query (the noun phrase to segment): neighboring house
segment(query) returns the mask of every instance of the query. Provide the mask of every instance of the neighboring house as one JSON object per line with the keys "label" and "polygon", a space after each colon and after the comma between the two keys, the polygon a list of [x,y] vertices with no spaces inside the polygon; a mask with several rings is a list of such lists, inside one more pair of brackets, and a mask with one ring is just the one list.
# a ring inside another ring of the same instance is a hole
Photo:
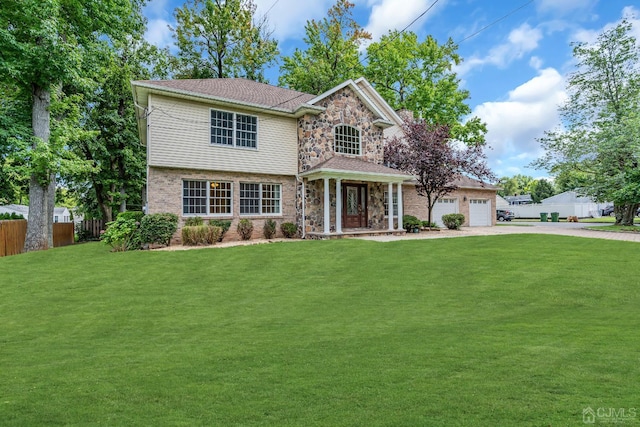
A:
{"label": "neighboring house", "polygon": [[[402,230],[402,217],[405,205],[415,191],[409,175],[383,165],[384,140],[401,132],[402,119],[363,78],[347,81],[320,95],[312,95],[243,79],[225,79],[146,81],[132,81],[135,104],[138,108],[140,138],[147,147],[147,213],[170,212],[180,215],[182,225],[187,217],[229,219],[233,221],[229,234],[234,239],[236,223],[243,217],[254,222],[254,237],[261,237],[264,220],[297,223],[303,237],[322,237],[360,231],[380,231],[393,232]],[[393,208],[390,216],[387,209],[390,203]],[[495,191],[492,202],[495,208]]]}
{"label": "neighboring house", "polygon": [[509,204],[502,196],[498,195],[496,195],[496,209],[507,209],[509,208]]}
{"label": "neighboring house", "polygon": [[[12,213],[21,214],[26,219],[28,219],[29,211],[29,206],[23,205],[13,204],[9,204],[11,205],[0,206],[0,213]],[[69,210],[65,207],[55,207],[54,209],[53,222],[71,222],[71,215]]]}
{"label": "neighboring house", "polygon": [[529,204],[534,203],[530,194],[522,194],[524,195],[505,196],[504,199],[511,205],[518,205]]}

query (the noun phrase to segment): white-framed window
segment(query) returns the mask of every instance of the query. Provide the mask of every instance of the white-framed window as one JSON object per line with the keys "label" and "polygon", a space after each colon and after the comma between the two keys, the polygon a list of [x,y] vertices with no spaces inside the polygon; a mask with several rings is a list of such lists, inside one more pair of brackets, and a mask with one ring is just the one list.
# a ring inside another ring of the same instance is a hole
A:
{"label": "white-framed window", "polygon": [[[392,195],[393,201],[393,215],[397,217],[398,215],[398,196],[397,192],[394,191]],[[388,203],[388,191],[384,191],[384,203],[385,215],[387,218],[389,214]]]}
{"label": "white-framed window", "polygon": [[360,131],[354,127],[347,125],[337,125],[334,129],[334,149],[336,153],[339,153],[353,155],[361,155],[361,150]]}
{"label": "white-framed window", "polygon": [[269,183],[240,183],[240,215],[280,215],[282,212],[282,185]]}
{"label": "white-framed window", "polygon": [[183,180],[183,209],[182,211],[184,215],[231,215],[233,203],[232,192],[233,182],[209,180],[211,181],[199,180]]}
{"label": "white-framed window", "polygon": [[235,147],[257,149],[257,117],[248,115],[211,109],[211,144]]}
{"label": "white-framed window", "polygon": [[446,198],[441,198],[437,200],[437,203],[444,204],[454,204],[456,201],[456,199]]}

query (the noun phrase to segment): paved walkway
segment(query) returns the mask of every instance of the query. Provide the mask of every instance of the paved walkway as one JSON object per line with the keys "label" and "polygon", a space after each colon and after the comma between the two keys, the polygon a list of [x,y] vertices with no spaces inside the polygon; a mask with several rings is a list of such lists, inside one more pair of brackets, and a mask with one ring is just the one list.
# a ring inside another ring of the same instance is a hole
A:
{"label": "paved walkway", "polygon": [[373,236],[359,237],[362,239],[385,242],[390,241],[414,239],[445,238],[472,236],[499,235],[512,234],[550,234],[580,237],[640,242],[640,233],[626,233],[599,231],[585,229],[584,227],[598,224],[586,223],[549,223],[535,223],[518,223],[521,225],[500,225],[493,227],[464,227],[460,230],[450,230],[444,229],[438,232],[427,232],[413,233],[402,236]]}

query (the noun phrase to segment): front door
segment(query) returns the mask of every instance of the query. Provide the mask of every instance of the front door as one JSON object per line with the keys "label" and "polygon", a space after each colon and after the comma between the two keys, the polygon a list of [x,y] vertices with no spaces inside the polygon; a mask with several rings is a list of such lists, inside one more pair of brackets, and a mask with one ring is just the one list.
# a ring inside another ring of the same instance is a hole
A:
{"label": "front door", "polygon": [[362,228],[367,227],[367,207],[366,203],[367,197],[367,184],[344,184],[343,189],[343,226],[346,228]]}

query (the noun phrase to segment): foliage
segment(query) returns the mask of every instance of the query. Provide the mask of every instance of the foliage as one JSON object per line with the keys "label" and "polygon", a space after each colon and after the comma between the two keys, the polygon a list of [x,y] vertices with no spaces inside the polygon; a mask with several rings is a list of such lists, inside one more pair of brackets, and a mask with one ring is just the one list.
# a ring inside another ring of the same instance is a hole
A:
{"label": "foliage", "polygon": [[216,226],[221,228],[221,232],[220,236],[218,240],[219,242],[222,241],[226,233],[230,228],[232,221],[230,220],[223,220],[211,219],[213,220],[209,220],[209,225]]}
{"label": "foliage", "polygon": [[142,243],[140,232],[140,222],[136,220],[133,216],[124,215],[119,217],[114,221],[107,223],[107,228],[101,237],[102,242],[111,246],[113,251],[118,252],[141,249]]}
{"label": "foliage", "polygon": [[123,212],[119,212],[116,218],[131,219],[135,220],[133,221],[141,222],[144,216],[145,216],[144,212],[140,211],[125,211]]}
{"label": "foliage", "polygon": [[529,194],[532,192],[535,181],[534,177],[518,174],[511,177],[503,177],[498,180],[497,185],[502,188],[498,192],[502,197]]}
{"label": "foliage", "polygon": [[549,131],[539,140],[547,153],[535,162],[534,166],[549,170],[556,174],[570,174],[575,171],[585,178],[579,191],[601,202],[612,201],[616,206],[617,225],[632,225],[635,212],[640,203],[640,184],[638,169],[640,158],[640,59],[640,46],[632,35],[633,29],[630,23],[624,20],[619,24],[602,32],[594,43],[573,43],[573,53],[576,64],[576,71],[569,75],[567,89],[570,98],[560,111],[564,129]]}
{"label": "foliage", "polygon": [[177,230],[178,226],[178,216],[171,213],[158,213],[146,215],[142,218],[140,228],[141,238],[143,243],[155,243],[169,246],[172,237]]}
{"label": "foliage", "polygon": [[407,232],[412,232],[414,228],[417,228],[422,226],[422,221],[420,221],[417,217],[410,215],[403,215],[403,226]]}
{"label": "foliage", "polygon": [[184,226],[181,231],[182,235],[182,241],[184,245],[192,246],[203,245],[212,245],[219,241],[222,231],[222,227],[200,224],[202,225]]}
{"label": "foliage", "polygon": [[402,138],[395,137],[385,144],[384,151],[385,162],[394,168],[399,169],[414,176],[417,182],[416,189],[418,195],[426,197],[428,210],[428,221],[432,222],[432,210],[438,199],[454,191],[458,188],[455,181],[461,176],[470,176],[483,181],[494,179],[494,175],[488,168],[482,144],[458,147],[450,138],[449,127],[442,125],[433,125],[421,120],[408,119],[404,121]]}
{"label": "foliage", "polygon": [[298,228],[296,224],[289,222],[285,222],[281,224],[280,228],[285,238],[292,238],[296,236],[298,232]]}
{"label": "foliage", "polygon": [[277,225],[275,221],[271,219],[267,219],[264,223],[263,230],[263,234],[266,239],[272,239],[276,234],[276,227]]}
{"label": "foliage", "polygon": [[446,214],[442,216],[442,220],[445,226],[449,229],[454,229],[459,230],[465,220],[464,214],[454,213],[452,214]]}
{"label": "foliage", "polygon": [[13,220],[24,219],[24,216],[21,214],[16,214],[15,212],[7,213],[0,213],[0,220]]}
{"label": "foliage", "polygon": [[197,217],[189,217],[185,219],[185,221],[184,225],[187,226],[198,226],[203,225],[204,222],[202,217],[195,216]]}
{"label": "foliage", "polygon": [[171,29],[179,51],[172,61],[176,78],[217,78],[240,77],[265,82],[264,69],[274,64],[278,53],[277,43],[268,31],[266,18],[255,20],[255,5],[253,0],[187,0],[182,7],[177,8],[175,13],[176,27]]}
{"label": "foliage", "polygon": [[363,68],[360,62],[359,49],[364,41],[371,39],[371,34],[365,31],[353,18],[353,9],[355,5],[347,0],[339,0],[328,10],[328,16],[319,21],[311,20],[306,23],[304,41],[308,47],[304,51],[296,48],[292,56],[283,58],[283,64],[280,69],[279,85],[312,94],[320,94],[332,88],[350,78],[355,78],[362,75]]}
{"label": "foliage", "polygon": [[254,227],[252,221],[248,219],[244,218],[239,221],[239,222],[237,226],[237,231],[242,240],[247,240],[251,239]]}
{"label": "foliage", "polygon": [[421,223],[422,227],[427,228],[439,228],[437,224],[434,222],[425,221],[421,221]]}
{"label": "foliage", "polygon": [[539,203],[543,200],[556,194],[554,186],[548,181],[544,179],[540,179],[535,181],[532,187],[531,194],[532,199],[534,203]]}
{"label": "foliage", "polygon": [[581,408],[602,398],[616,407],[635,408],[638,401],[638,321],[640,264],[636,242],[526,234],[375,243],[353,239],[247,246],[216,250],[133,252],[114,255],[102,244],[73,245],[41,253],[0,258],[2,347],[0,354],[0,387],[13,404],[2,403],[3,424],[28,426],[65,425],[159,425],[169,419],[180,425],[311,426],[417,426],[422,425],[459,426],[583,425]]}
{"label": "foliage", "polygon": [[430,34],[421,43],[415,33],[392,30],[378,41],[370,44],[367,49],[367,64],[363,73],[384,99],[396,110],[409,110],[430,124],[448,125],[453,139],[459,140],[471,145],[483,143],[487,126],[476,117],[468,118],[471,112],[470,106],[466,103],[470,97],[469,91],[460,88],[460,81],[452,68],[463,61],[457,53],[457,46],[451,38],[441,45]]}

